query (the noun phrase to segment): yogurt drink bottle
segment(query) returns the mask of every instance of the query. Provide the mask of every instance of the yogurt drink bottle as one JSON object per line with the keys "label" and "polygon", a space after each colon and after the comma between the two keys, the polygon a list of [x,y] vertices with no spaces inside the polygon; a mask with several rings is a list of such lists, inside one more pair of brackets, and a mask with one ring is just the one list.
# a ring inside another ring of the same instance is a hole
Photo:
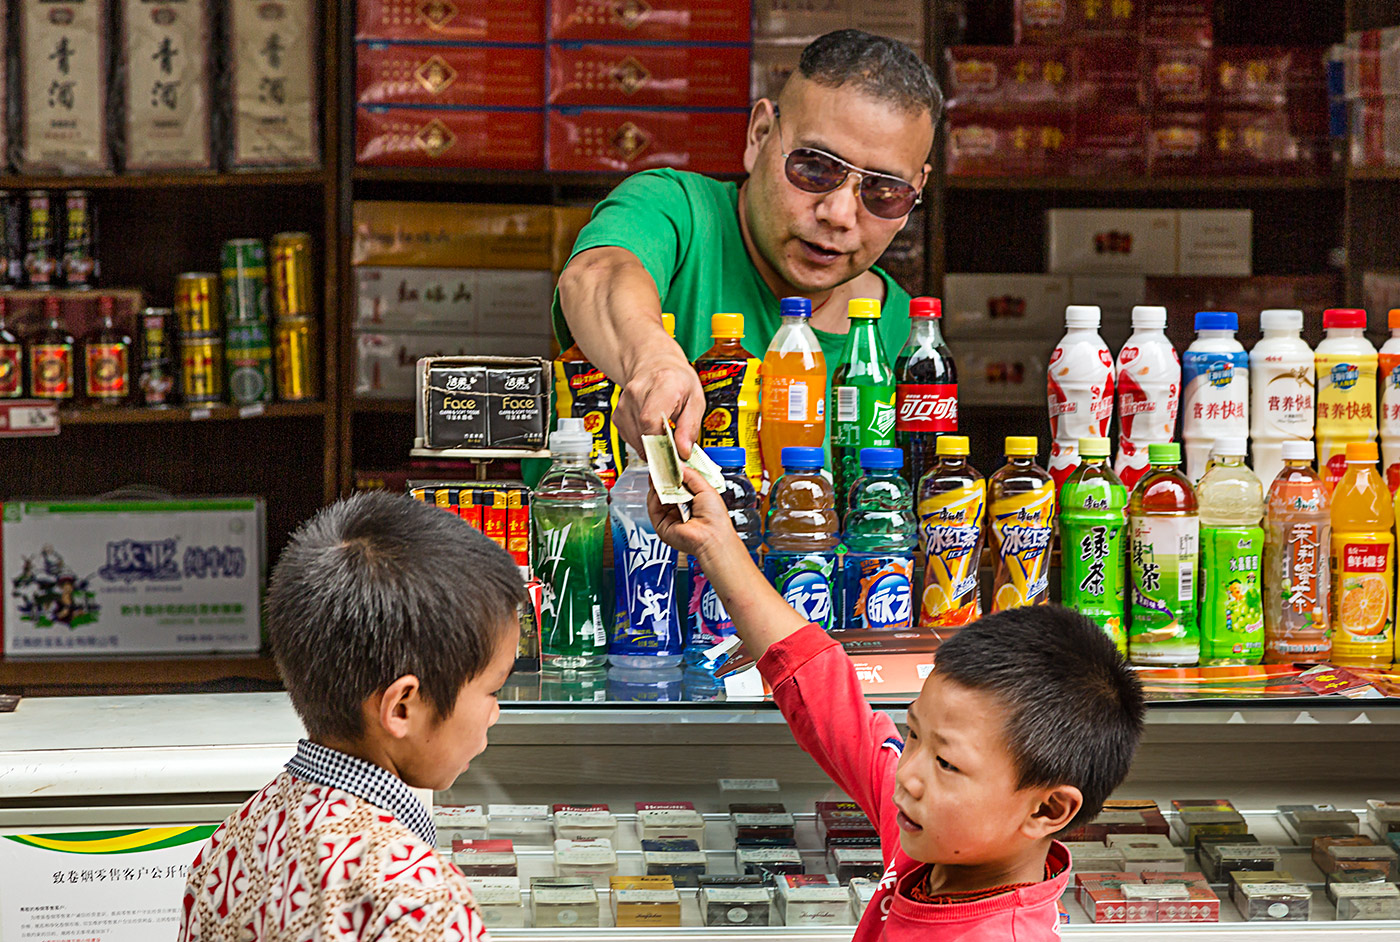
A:
{"label": "yogurt drink bottle", "polygon": [[1167,313],[1165,307],[1135,306],[1132,312],[1133,333],[1119,354],[1116,366],[1117,399],[1120,431],[1118,458],[1114,470],[1122,485],[1129,490],[1148,469],[1148,444],[1170,442],[1174,439],[1181,389],[1181,365],[1176,350],[1165,335]]}
{"label": "yogurt drink bottle", "polygon": [[1186,477],[1193,482],[1198,481],[1205,471],[1213,444],[1217,438],[1247,438],[1249,433],[1249,358],[1235,336],[1238,326],[1238,316],[1232,312],[1199,312],[1194,320],[1197,336],[1182,358],[1183,382],[1183,437],[1186,447]]}
{"label": "yogurt drink bottle", "polygon": [[1326,334],[1315,353],[1317,377],[1317,435],[1319,468],[1334,488],[1349,468],[1346,447],[1350,442],[1375,441],[1377,434],[1377,351],[1365,337],[1366,311],[1353,309],[1329,309],[1322,314]]}
{"label": "yogurt drink bottle", "polygon": [[1390,491],[1394,494],[1400,487],[1400,308],[1389,311],[1388,318],[1390,337],[1379,351],[1380,408],[1379,429],[1383,470]]}
{"label": "yogurt drink bottle", "polygon": [[1283,469],[1282,444],[1288,441],[1312,441],[1316,377],[1313,352],[1300,335],[1304,316],[1300,310],[1271,309],[1261,312],[1262,339],[1250,351],[1252,468],[1266,489]]}
{"label": "yogurt drink bottle", "polygon": [[1048,469],[1058,489],[1078,465],[1078,440],[1082,437],[1103,437],[1107,435],[1112,416],[1114,400],[1114,366],[1111,352],[1099,334],[1101,311],[1097,306],[1070,305],[1066,309],[1066,333],[1051,355],[1047,379],[1049,415],[1052,445]]}
{"label": "yogurt drink bottle", "polygon": [[1331,529],[1331,497],[1329,488],[1313,467],[1314,445],[1311,441],[1285,441],[1281,447],[1284,467],[1268,489],[1265,555],[1265,663],[1323,662],[1330,658],[1331,646],[1329,623]]}

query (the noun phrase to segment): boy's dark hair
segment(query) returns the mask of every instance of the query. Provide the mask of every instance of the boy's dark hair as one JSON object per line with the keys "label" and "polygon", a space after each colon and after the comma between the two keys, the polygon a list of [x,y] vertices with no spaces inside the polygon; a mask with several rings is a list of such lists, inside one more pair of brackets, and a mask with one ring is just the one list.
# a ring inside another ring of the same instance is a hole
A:
{"label": "boy's dark hair", "polygon": [[1018,788],[1069,784],[1082,791],[1084,805],[1069,826],[1090,820],[1100,812],[1105,800],[1127,775],[1143,729],[1144,698],[1140,682],[1105,632],[1095,622],[1068,608],[1053,606],[1016,607],[984,618],[962,630],[937,649],[934,672],[963,687],[987,693],[1006,706],[1005,739],[1019,773]]}
{"label": "boy's dark hair", "polygon": [[408,673],[419,677],[422,695],[443,718],[451,714],[463,684],[486,669],[506,626],[516,626],[517,606],[526,598],[518,566],[500,546],[443,510],[403,495],[372,492],[354,495],[322,510],[296,530],[273,571],[267,597],[267,625],[274,656],[295,708],[312,738],[356,739],[363,734],[362,702]]}
{"label": "boy's dark hair", "polygon": [[942,110],[943,96],[932,70],[906,45],[895,40],[854,29],[845,29],[828,33],[815,39],[802,51],[798,70],[806,78],[821,85],[834,88],[850,84],[878,100],[890,103],[907,112],[927,111],[936,124]]}

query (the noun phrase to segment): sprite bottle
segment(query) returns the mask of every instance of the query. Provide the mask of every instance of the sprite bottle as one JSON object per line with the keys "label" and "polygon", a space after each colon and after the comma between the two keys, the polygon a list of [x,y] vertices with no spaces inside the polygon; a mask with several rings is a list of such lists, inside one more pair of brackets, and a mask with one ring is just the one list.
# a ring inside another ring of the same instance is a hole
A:
{"label": "sprite bottle", "polygon": [[832,428],[832,466],[838,506],[843,509],[849,505],[850,487],[861,474],[860,451],[864,448],[882,448],[895,446],[896,402],[896,382],[879,334],[880,301],[858,297],[849,301],[848,312],[850,327],[840,361],[833,375],[835,405]]}
{"label": "sprite bottle", "polygon": [[531,499],[532,535],[532,564],[544,587],[541,609],[541,657],[543,670],[599,668],[605,663],[609,642],[602,613],[603,561],[609,513],[607,487],[590,466],[591,437],[582,418],[561,418],[549,442],[554,462],[537,484]]}
{"label": "sprite bottle", "polygon": [[1127,491],[1109,464],[1110,443],[1107,438],[1088,437],[1079,439],[1080,464],[1063,485],[1060,498],[1060,528],[1062,553],[1061,602],[1098,623],[1112,639],[1120,652],[1126,656],[1128,651],[1124,620],[1123,539]]}

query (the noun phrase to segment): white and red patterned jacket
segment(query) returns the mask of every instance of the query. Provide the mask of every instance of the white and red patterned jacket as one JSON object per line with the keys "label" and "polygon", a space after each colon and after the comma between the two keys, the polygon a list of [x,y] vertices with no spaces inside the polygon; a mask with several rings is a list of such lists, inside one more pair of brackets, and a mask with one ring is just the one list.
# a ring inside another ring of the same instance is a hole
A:
{"label": "white and red patterned jacket", "polygon": [[[288,771],[280,774],[219,827],[194,860],[184,895],[180,942],[303,942],[309,940],[356,942],[482,942],[488,938],[464,876],[435,852],[433,826],[408,788],[388,772],[321,746],[303,742]],[[345,788],[310,780],[294,773],[335,780]],[[401,815],[418,825],[413,831],[400,820]],[[356,793],[374,795],[374,803]],[[398,814],[379,805],[397,806]]]}

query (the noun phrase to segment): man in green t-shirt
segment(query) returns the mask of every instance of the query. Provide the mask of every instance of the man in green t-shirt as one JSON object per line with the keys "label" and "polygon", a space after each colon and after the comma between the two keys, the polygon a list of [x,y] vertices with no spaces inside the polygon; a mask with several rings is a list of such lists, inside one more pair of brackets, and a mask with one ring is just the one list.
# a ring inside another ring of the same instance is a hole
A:
{"label": "man in green t-shirt", "polygon": [[[624,439],[639,447],[641,434],[660,434],[672,420],[682,457],[698,437],[705,396],[690,362],[709,348],[711,315],[736,311],[746,316],[745,347],[760,359],[779,325],[778,298],[805,295],[813,305],[811,323],[821,343],[830,375],[837,365],[848,327],[845,308],[852,298],[874,298],[882,302],[881,336],[891,358],[907,338],[909,296],[874,264],[907,221],[931,172],[928,160],[943,99],[930,68],[901,43],[855,30],[841,30],[810,43],[776,103],[762,98],[752,107],[743,160],[748,177],[741,186],[675,170],[645,171],[625,180],[596,208],[559,280],[553,308],[555,330],[564,348],[576,340],[587,358],[624,388],[614,420]],[[676,315],[675,341],[662,328],[662,311]]]}

